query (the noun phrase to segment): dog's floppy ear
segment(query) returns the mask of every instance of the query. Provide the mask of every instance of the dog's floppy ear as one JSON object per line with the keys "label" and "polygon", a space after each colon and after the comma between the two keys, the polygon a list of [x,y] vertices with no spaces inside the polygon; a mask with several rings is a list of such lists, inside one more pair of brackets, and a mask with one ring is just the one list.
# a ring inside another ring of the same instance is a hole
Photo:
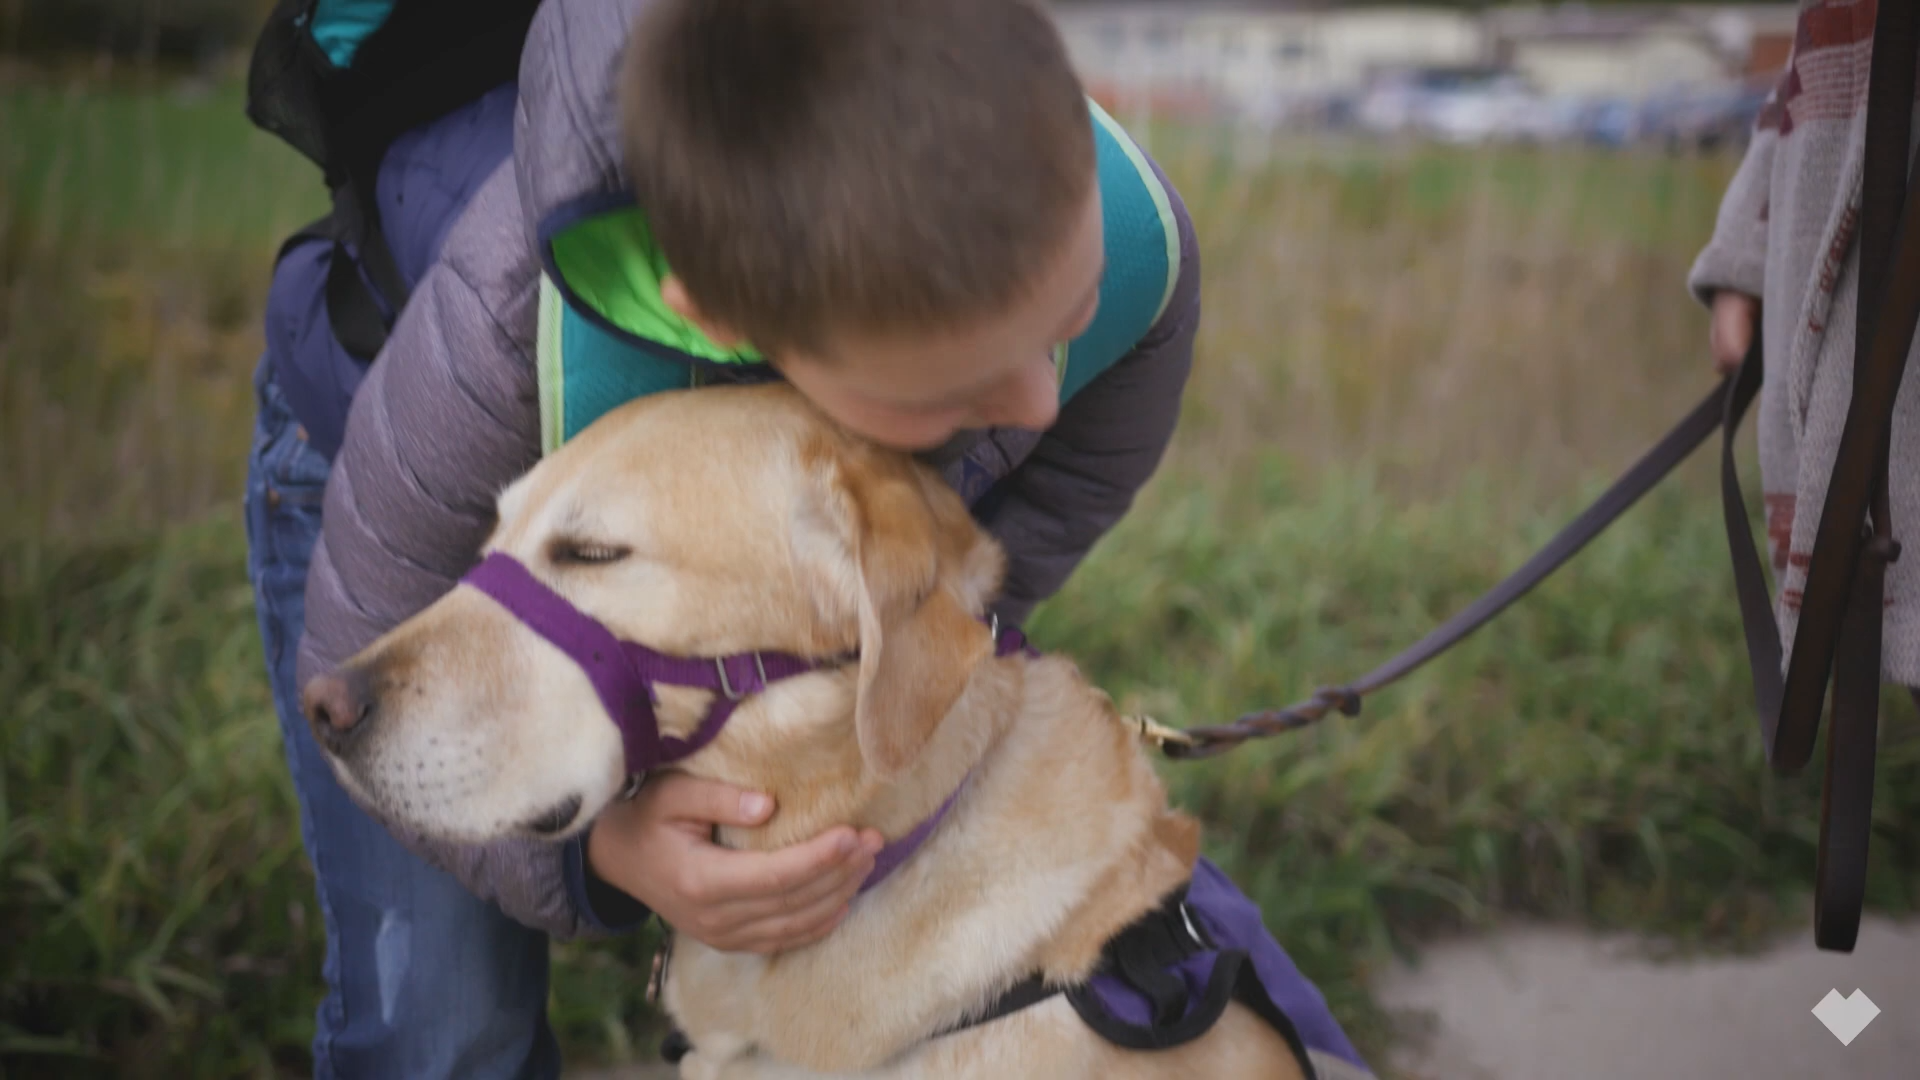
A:
{"label": "dog's floppy ear", "polygon": [[825,521],[827,535],[813,534],[834,550],[812,552],[839,566],[825,577],[839,580],[836,601],[822,604],[824,615],[852,600],[858,616],[860,654],[855,732],[867,767],[883,778],[896,777],[916,760],[963,692],[974,667],[993,650],[989,633],[955,589],[967,587],[960,574],[943,573],[943,558],[978,541],[968,520],[944,520],[929,507],[922,484],[908,466],[850,454],[834,454],[819,476]]}

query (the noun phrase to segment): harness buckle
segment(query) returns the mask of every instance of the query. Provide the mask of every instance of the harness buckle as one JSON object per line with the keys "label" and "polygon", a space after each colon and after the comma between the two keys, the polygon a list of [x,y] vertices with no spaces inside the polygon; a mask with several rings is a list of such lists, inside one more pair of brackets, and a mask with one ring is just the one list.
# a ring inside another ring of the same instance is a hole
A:
{"label": "harness buckle", "polygon": [[[748,695],[740,691],[732,686],[725,663],[726,658],[715,658],[714,663],[719,678],[722,695],[729,701],[738,702]],[[769,683],[761,653],[756,651],[751,654],[754,661],[756,674],[762,689]]]}
{"label": "harness buckle", "polygon": [[1202,935],[1192,918],[1187,902],[1183,899],[1178,905],[1178,911],[1185,929],[1194,942],[1204,950],[1211,947],[1210,942]]}

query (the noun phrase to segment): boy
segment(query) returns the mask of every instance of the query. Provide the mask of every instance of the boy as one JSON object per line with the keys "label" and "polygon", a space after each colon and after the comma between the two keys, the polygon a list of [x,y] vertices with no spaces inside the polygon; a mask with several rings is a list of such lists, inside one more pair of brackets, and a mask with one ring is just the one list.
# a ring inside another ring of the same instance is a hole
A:
{"label": "boy", "polygon": [[[1871,0],[1802,0],[1794,48],[1787,68],[1757,120],[1751,144],[1722,201],[1714,234],[1689,273],[1693,295],[1710,308],[1710,349],[1716,370],[1723,375],[1738,368],[1763,318],[1764,376],[1759,402],[1757,427],[1770,552],[1779,595],[1775,605],[1784,645],[1790,650],[1810,558],[1851,395],[1859,262],[1857,237],[1865,140],[1866,97],[1876,6]],[[1892,534],[1906,541],[1909,554],[1887,567],[1882,651],[1882,679],[1920,688],[1920,560],[1910,556],[1920,532],[1920,406],[1910,365],[1893,413],[1889,472]]]}
{"label": "boy", "polygon": [[[715,823],[754,825],[772,812],[766,796],[670,775],[655,778],[572,842],[450,850],[391,836],[340,792],[298,715],[298,687],[450,589],[486,539],[496,492],[599,413],[638,394],[717,381],[784,377],[845,426],[888,445],[925,452],[1008,549],[1010,574],[996,613],[1016,622],[1056,589],[1154,471],[1174,427],[1198,321],[1198,255],[1184,208],[1156,166],[1084,98],[1048,17],[1028,0],[549,0],[534,18],[517,83],[393,144],[379,173],[377,208],[412,296],[378,361],[362,374],[324,329],[324,250],[294,248],[275,276],[249,519],[264,639],[328,934],[327,982],[314,1048],[320,1075],[436,1077],[554,1076],[558,1055],[545,1021],[546,937],[631,930],[651,913],[718,949],[775,952],[819,939],[842,918],[882,839],[842,829],[771,855],[724,851],[708,841]],[[1308,1042],[1358,1060],[1309,986]]]}

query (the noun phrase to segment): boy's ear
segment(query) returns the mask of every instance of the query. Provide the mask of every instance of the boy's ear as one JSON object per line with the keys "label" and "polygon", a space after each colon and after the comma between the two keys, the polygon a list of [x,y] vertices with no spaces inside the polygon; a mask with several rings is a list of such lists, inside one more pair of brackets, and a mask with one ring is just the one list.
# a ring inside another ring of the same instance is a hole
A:
{"label": "boy's ear", "polygon": [[732,349],[745,344],[745,337],[726,325],[708,318],[702,311],[677,275],[669,274],[661,281],[661,298],[669,309],[695,326],[716,345],[724,349]]}

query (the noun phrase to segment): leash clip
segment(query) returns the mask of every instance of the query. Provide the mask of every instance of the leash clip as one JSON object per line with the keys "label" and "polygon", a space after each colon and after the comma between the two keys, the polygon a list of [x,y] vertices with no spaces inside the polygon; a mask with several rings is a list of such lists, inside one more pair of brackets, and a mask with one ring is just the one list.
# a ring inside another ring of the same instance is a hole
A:
{"label": "leash clip", "polygon": [[1134,731],[1138,737],[1162,749],[1171,744],[1190,747],[1195,745],[1195,739],[1187,732],[1161,724],[1150,717],[1143,715],[1122,716],[1122,722]]}

